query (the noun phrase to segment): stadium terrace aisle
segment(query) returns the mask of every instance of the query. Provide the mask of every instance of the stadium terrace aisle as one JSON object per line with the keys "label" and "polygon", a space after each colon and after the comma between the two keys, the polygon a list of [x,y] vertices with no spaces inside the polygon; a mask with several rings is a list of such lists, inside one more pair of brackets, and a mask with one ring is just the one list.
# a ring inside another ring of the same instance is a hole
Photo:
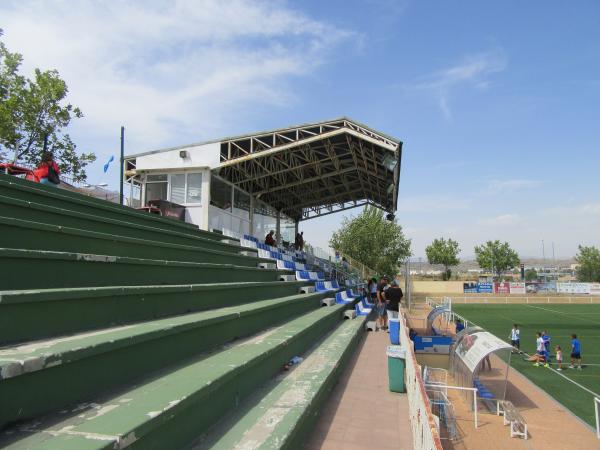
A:
{"label": "stadium terrace aisle", "polygon": [[360,449],[397,450],[412,450],[412,437],[408,407],[408,400],[406,394],[391,393],[388,388],[388,381],[386,348],[389,343],[389,335],[384,332],[368,332],[331,394],[321,413],[321,418],[308,440],[305,450],[332,449],[356,450]]}

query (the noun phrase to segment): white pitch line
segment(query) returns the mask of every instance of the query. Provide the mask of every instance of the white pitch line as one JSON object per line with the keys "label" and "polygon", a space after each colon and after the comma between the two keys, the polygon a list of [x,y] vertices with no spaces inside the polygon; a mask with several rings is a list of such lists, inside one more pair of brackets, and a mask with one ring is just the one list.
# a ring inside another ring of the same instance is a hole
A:
{"label": "white pitch line", "polygon": [[600,324],[598,322],[584,319],[585,318],[574,317],[570,314],[559,311],[554,310],[547,308],[542,307],[529,304],[525,305],[523,305],[531,308],[535,308],[555,313],[562,316],[571,317],[577,320],[584,321],[588,323],[592,323],[592,324],[596,325]]}
{"label": "white pitch line", "polygon": [[[589,389],[573,380],[566,376],[562,373],[551,367],[547,368],[552,371],[556,374],[562,377],[584,390],[598,398],[600,398],[600,394],[597,393]],[[523,354],[529,357],[530,355],[527,353],[523,352]],[[568,369],[571,370],[578,370],[576,369]]]}

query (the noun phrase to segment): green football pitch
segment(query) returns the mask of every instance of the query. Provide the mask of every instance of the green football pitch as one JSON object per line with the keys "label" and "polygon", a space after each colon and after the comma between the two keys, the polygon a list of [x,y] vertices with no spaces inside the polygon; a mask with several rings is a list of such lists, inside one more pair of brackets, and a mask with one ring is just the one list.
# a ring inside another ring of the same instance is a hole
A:
{"label": "green football pitch", "polygon": [[[560,345],[563,352],[563,371],[559,372],[542,367],[534,367],[533,363],[524,361],[521,355],[512,355],[511,366],[516,369],[590,425],[595,428],[594,397],[590,390],[600,397],[600,305],[582,304],[452,304],[453,311],[504,340],[510,342],[509,335],[513,324],[517,322],[521,331],[520,336],[521,350],[529,354],[535,353],[536,332],[544,330],[551,336],[552,356],[552,368],[556,369],[554,346]],[[569,369],[571,347],[570,337],[574,332],[580,340],[583,370]]]}

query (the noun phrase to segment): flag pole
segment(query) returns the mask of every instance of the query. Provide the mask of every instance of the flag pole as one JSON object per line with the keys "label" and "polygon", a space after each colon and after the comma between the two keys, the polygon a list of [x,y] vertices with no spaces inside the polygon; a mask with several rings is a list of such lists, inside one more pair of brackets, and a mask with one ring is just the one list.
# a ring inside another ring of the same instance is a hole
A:
{"label": "flag pole", "polygon": [[125,130],[124,126],[121,126],[120,149],[120,178],[119,187],[120,185],[119,194],[119,203],[123,206],[124,195],[123,191],[124,185],[123,187],[124,167],[124,130]]}

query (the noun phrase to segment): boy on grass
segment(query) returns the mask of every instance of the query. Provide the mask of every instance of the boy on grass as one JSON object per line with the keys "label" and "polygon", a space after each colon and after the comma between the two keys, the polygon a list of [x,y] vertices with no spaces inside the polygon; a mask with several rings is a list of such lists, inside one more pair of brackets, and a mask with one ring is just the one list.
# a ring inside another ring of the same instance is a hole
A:
{"label": "boy on grass", "polygon": [[528,358],[527,357],[527,361],[531,361],[534,362],[534,366],[540,366],[540,363],[546,363],[545,353],[546,355],[545,346],[542,337],[542,333],[537,331],[536,336],[536,353]]}
{"label": "boy on grass", "polygon": [[571,352],[571,363],[569,367],[570,369],[574,369],[575,367],[574,363],[577,361],[578,366],[577,369],[580,370],[582,369],[581,364],[581,355],[580,342],[577,338],[576,333],[571,335],[572,338],[571,343],[572,347]]}
{"label": "boy on grass", "polygon": [[551,339],[546,330],[542,330],[542,338],[544,346],[544,352],[545,362],[546,360],[544,367],[548,368],[550,367],[551,353],[550,354],[551,347],[550,345]]}
{"label": "boy on grass", "polygon": [[509,337],[510,337],[512,348],[513,346],[513,354],[515,350],[520,353],[520,331],[518,328],[518,324],[514,324]]}

